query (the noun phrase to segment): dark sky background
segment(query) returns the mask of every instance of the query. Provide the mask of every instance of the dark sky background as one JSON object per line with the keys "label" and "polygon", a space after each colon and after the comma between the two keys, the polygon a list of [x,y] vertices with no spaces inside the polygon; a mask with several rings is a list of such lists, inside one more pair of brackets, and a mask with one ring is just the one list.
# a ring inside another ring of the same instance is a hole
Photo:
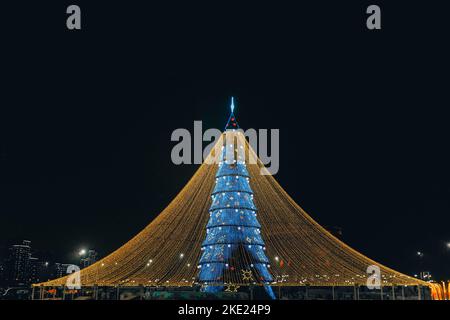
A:
{"label": "dark sky background", "polygon": [[[139,2],[81,1],[83,30],[74,33],[65,28],[67,2],[22,1],[14,4],[2,4],[1,30],[0,149],[0,241],[4,246],[24,238],[32,240],[35,250],[50,252],[58,261],[70,261],[80,247],[95,248],[103,256],[120,246],[148,224],[171,200],[195,172],[197,166],[174,166],[170,159],[172,131],[177,128],[193,129],[193,120],[202,120],[205,128],[223,128],[228,116],[229,96],[237,98],[237,117],[242,128],[279,128],[281,141],[280,170],[276,178],[290,195],[321,224],[343,227],[345,242],[374,259],[411,275],[426,268],[438,277],[450,277],[450,252],[444,245],[450,238],[450,195],[448,91],[449,55],[447,19],[437,0],[416,5],[410,1],[398,1],[394,4],[381,1],[383,30],[372,32],[365,28],[367,2],[329,1],[302,1],[300,5],[265,4],[258,1],[243,4],[172,3],[162,7]],[[425,253],[421,267],[416,253],[419,249]]]}

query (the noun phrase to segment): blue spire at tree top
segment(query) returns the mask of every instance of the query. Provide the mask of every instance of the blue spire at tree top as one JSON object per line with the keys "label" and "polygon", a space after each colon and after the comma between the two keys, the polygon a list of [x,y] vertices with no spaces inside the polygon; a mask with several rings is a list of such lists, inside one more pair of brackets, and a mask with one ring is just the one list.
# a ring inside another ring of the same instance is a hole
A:
{"label": "blue spire at tree top", "polygon": [[225,130],[232,130],[239,129],[239,126],[237,122],[236,118],[234,114],[235,105],[234,104],[234,97],[231,97],[231,103],[230,107],[231,111],[230,116],[226,125]]}

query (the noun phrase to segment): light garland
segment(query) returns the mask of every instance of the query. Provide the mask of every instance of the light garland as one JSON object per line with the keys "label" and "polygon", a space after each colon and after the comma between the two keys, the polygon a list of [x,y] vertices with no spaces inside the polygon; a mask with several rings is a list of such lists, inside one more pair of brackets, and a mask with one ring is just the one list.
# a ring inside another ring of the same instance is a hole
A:
{"label": "light garland", "polygon": [[[366,270],[369,265],[379,265],[383,278],[383,285],[417,285],[430,286],[436,293],[436,286],[393,270],[370,259],[350,247],[335,237],[316,222],[288,195],[270,174],[262,175],[260,171],[266,170],[240,131],[235,131],[225,134],[233,134],[243,147],[254,196],[253,200],[258,210],[258,220],[261,226],[261,235],[265,243],[265,254],[271,262],[267,266],[274,279],[271,285],[294,286],[302,285],[321,286],[366,285],[367,277]],[[202,266],[198,263],[203,252],[201,248],[203,240],[207,237],[206,226],[211,214],[210,209],[212,203],[217,195],[211,196],[217,181],[215,175],[218,169],[220,152],[215,153],[214,147],[207,159],[173,201],[142,231],[121,247],[103,259],[80,271],[81,286],[91,286],[99,284],[106,286],[136,286],[140,285],[169,286],[191,286],[198,283],[197,278]],[[241,275],[225,280],[233,288],[240,285],[248,285],[248,280],[243,280]],[[35,285],[37,286],[64,286],[68,276]],[[235,265],[227,261],[227,269],[237,271],[247,266]],[[224,133],[217,143],[223,145]],[[192,279],[189,283],[184,279]],[[241,252],[243,258],[246,252]]]}

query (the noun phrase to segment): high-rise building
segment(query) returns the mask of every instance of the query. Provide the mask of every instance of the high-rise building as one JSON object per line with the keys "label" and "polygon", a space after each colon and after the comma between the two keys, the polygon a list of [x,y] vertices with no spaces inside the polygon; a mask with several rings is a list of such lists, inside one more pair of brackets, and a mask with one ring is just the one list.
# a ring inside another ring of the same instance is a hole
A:
{"label": "high-rise building", "polygon": [[5,280],[5,271],[3,263],[4,262],[0,262],[0,286],[4,284]]}
{"label": "high-rise building", "polygon": [[422,280],[426,281],[430,281],[432,280],[432,276],[430,272],[428,271],[421,271],[419,275]]}
{"label": "high-rise building", "polygon": [[70,265],[72,264],[56,263],[54,265],[53,277],[56,278],[60,278],[67,275],[67,271]]}
{"label": "high-rise building", "polygon": [[23,240],[21,244],[12,245],[9,249],[9,253],[4,266],[4,283],[11,286],[27,286],[33,283],[36,283],[50,278],[44,276],[45,267],[48,267],[48,263],[42,261],[36,257],[32,257],[31,241],[27,240]]}
{"label": "high-rise building", "polygon": [[89,249],[85,257],[80,260],[80,262],[81,268],[85,268],[95,263],[97,260],[98,253],[95,250]]}
{"label": "high-rise building", "polygon": [[49,273],[49,262],[43,261],[42,261],[38,258],[34,257],[30,257],[29,279],[29,282],[33,284],[34,283],[38,283],[42,281],[46,281],[52,277]]}
{"label": "high-rise building", "polygon": [[31,247],[31,241],[23,240],[22,244],[13,245],[10,249],[10,254],[8,260],[8,282],[12,285],[28,285],[30,282],[30,269]]}

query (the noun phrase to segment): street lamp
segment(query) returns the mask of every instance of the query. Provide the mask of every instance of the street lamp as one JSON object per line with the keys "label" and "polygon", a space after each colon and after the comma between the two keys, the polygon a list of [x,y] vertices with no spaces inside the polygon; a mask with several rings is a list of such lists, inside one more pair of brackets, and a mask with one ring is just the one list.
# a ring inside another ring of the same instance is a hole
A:
{"label": "street lamp", "polygon": [[447,242],[446,245],[447,249],[450,249],[450,242]]}
{"label": "street lamp", "polygon": [[86,253],[86,249],[81,249],[78,254],[80,255],[78,256],[84,256]]}

